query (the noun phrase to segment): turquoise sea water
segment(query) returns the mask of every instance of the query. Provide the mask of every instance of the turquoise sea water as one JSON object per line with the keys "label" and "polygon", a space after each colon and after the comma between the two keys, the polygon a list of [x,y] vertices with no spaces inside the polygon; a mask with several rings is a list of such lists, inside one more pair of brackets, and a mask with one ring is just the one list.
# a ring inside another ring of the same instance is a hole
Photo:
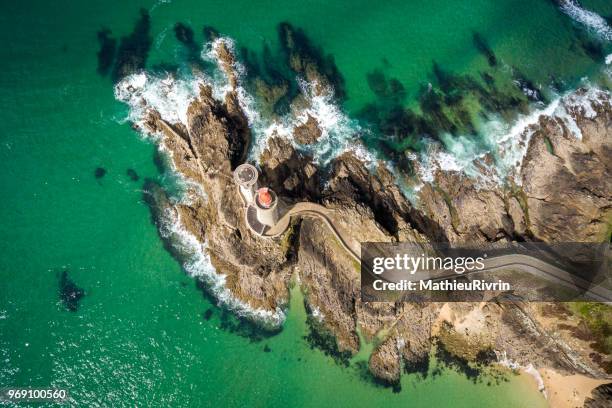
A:
{"label": "turquoise sea water", "polygon": [[[107,27],[116,38],[130,34],[142,7],[150,13],[152,46],[146,67],[183,60],[184,53],[172,31],[177,21],[193,27],[197,43],[203,42],[202,26],[209,25],[260,55],[265,44],[278,50],[277,25],[283,20],[303,29],[313,43],[332,56],[344,78],[347,97],[342,106],[348,114],[358,116],[366,105],[377,101],[366,76],[377,69],[400,81],[406,89],[405,106],[417,105],[419,87],[432,81],[432,61],[457,74],[478,75],[487,68],[487,61],[473,45],[473,33],[480,33],[501,62],[517,68],[534,83],[548,86],[551,76],[569,85],[600,70],[604,60],[587,55],[575,39],[598,37],[562,13],[549,0],[368,2],[364,1],[314,1],[307,4],[239,1],[79,2],[3,2],[0,6],[1,71],[0,80],[0,244],[0,386],[67,387],[77,405],[238,406],[381,406],[541,406],[545,402],[526,378],[512,376],[500,385],[475,384],[451,369],[425,379],[404,375],[400,394],[360,378],[357,363],[344,369],[317,350],[311,350],[303,337],[308,332],[299,291],[295,289],[283,332],[256,342],[235,332],[236,322],[207,298],[164,247],[143,197],[143,182],[146,177],[168,185],[173,177],[155,166],[155,147],[124,123],[128,108],[114,99],[112,79],[97,74],[98,31]],[[62,271],[86,292],[76,312],[67,311],[57,292]],[[582,4],[604,16],[612,16],[610,2],[590,0]],[[105,177],[95,178],[96,167],[106,169]],[[133,182],[126,170],[134,169],[140,178]],[[602,41],[604,55],[610,53],[609,42]]]}

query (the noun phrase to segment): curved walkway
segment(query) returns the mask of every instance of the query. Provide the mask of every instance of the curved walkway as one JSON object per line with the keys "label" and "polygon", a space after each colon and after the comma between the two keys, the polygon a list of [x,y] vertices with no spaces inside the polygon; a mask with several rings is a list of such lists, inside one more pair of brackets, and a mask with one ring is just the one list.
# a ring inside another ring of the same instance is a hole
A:
{"label": "curved walkway", "polygon": [[[485,267],[480,270],[467,271],[463,274],[459,275],[453,272],[447,272],[443,270],[436,270],[428,271],[426,279],[434,281],[443,281],[455,278],[459,276],[464,276],[478,274],[485,272],[490,272],[514,270],[518,270],[558,284],[572,290],[580,290],[594,300],[606,303],[612,302],[612,291],[604,286],[595,286],[590,282],[574,274],[533,256],[522,254],[506,254],[489,257],[483,261]],[[398,271],[381,279],[392,282],[398,282],[401,280],[410,280],[417,281],[424,278],[417,273],[407,277],[404,272]]]}
{"label": "curved walkway", "polygon": [[331,219],[333,211],[321,205],[310,202],[301,202],[290,207],[280,219],[275,226],[270,228],[264,232],[263,237],[275,237],[281,235],[288,227],[292,216],[308,216],[317,218],[323,221],[341,245],[356,261],[360,263],[360,257],[357,252],[348,244],[348,241],[334,224],[334,221]]}
{"label": "curved walkway", "polygon": [[[604,287],[594,287],[588,282],[558,267],[534,257],[521,254],[511,254],[492,257],[485,260],[485,269],[476,272],[503,270],[512,268],[524,271],[545,279],[555,281],[560,284],[573,289],[578,288],[586,292],[595,300],[608,303],[612,300],[612,291]],[[277,237],[284,233],[289,226],[292,216],[309,216],[322,220],[340,244],[354,260],[361,264],[361,260],[358,252],[350,246],[349,241],[337,227],[332,219],[334,211],[316,203],[308,202],[300,202],[290,207],[279,220],[275,226],[267,229],[261,236],[268,237]],[[433,278],[434,281],[447,279],[458,276],[454,274]]]}

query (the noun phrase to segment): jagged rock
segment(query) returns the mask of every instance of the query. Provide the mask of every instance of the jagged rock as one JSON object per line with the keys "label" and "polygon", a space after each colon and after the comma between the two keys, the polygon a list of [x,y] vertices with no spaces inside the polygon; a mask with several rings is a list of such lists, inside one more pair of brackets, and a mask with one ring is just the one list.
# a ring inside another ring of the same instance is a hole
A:
{"label": "jagged rock", "polygon": [[[542,116],[536,125],[524,131],[532,132],[518,177],[520,185],[511,183],[505,188],[481,188],[476,186],[475,181],[459,173],[438,171],[433,183],[425,183],[419,194],[421,210],[435,222],[451,243],[521,239],[551,242],[602,242],[609,234],[612,215],[612,165],[609,159],[612,155],[612,141],[610,129],[612,125],[612,108],[607,98],[601,98],[591,106],[595,114],[571,106],[567,107],[580,130],[581,140],[569,130],[565,122],[555,117]],[[587,91],[578,90],[577,97]]]}
{"label": "jagged rock", "polygon": [[[371,213],[380,230],[384,234],[406,242],[423,242],[427,239],[421,232],[425,222],[418,218],[413,218],[414,209],[410,203],[399,190],[390,172],[383,166],[378,166],[376,174],[371,173],[362,161],[350,153],[345,153],[336,159],[333,163],[327,189],[324,193],[324,203],[328,206],[334,208],[342,208],[363,206]],[[373,236],[371,240],[378,237]]]}
{"label": "jagged rock", "polygon": [[273,136],[269,141],[267,147],[263,152],[260,159],[262,173],[261,178],[263,182],[277,192],[282,196],[302,201],[316,201],[320,195],[320,189],[319,172],[317,168],[313,163],[311,158],[298,153],[287,139],[277,136]]}
{"label": "jagged rock", "polygon": [[540,130],[533,135],[521,170],[521,177],[528,210],[529,228],[536,238],[551,242],[599,242],[605,240],[609,231],[612,214],[612,142],[611,134],[612,122],[612,112],[608,103],[607,109],[601,109],[598,115],[591,120],[577,115],[577,121],[582,134],[582,139],[578,141],[561,120],[542,117],[539,122]]}
{"label": "jagged rock", "polygon": [[369,362],[369,366],[370,370],[374,376],[390,384],[395,384],[399,383],[401,372],[401,365],[400,356],[395,339],[391,338],[378,346],[371,355]]}
{"label": "jagged rock", "polygon": [[293,132],[294,137],[297,142],[301,144],[306,144],[306,145],[314,143],[318,140],[322,133],[321,129],[319,128],[317,120],[313,117],[308,114],[308,118],[306,122],[296,127]]}

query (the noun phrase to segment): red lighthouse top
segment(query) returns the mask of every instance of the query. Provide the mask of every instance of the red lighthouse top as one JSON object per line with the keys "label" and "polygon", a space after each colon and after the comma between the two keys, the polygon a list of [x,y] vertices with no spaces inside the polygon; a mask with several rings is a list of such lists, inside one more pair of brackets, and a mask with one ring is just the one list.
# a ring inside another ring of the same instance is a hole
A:
{"label": "red lighthouse top", "polygon": [[260,188],[257,192],[257,198],[260,205],[265,208],[269,208],[273,203],[273,197],[271,191],[267,188],[263,187],[265,188]]}

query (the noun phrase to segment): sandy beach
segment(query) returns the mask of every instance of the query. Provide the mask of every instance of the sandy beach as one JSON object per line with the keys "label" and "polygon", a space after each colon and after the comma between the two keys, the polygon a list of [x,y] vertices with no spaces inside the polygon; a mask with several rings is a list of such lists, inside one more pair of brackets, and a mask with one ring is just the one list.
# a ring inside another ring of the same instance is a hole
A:
{"label": "sandy beach", "polygon": [[569,408],[582,407],[585,399],[591,395],[591,391],[598,386],[610,382],[610,380],[596,380],[583,375],[574,375],[564,376],[551,369],[540,369],[539,371],[544,381],[545,391],[550,408]]}

